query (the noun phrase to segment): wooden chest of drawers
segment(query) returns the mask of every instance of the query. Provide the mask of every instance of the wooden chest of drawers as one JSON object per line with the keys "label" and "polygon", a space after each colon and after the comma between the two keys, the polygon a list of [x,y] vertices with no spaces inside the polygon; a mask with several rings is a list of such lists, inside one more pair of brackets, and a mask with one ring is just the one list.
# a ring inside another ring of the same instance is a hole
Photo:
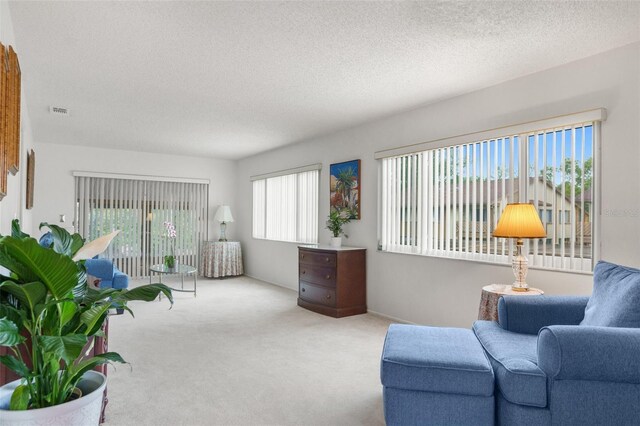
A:
{"label": "wooden chest of drawers", "polygon": [[367,312],[366,301],[366,249],[346,247],[340,248],[333,248],[326,246],[311,247],[301,246],[299,250],[299,290],[298,305],[318,313],[338,318]]}

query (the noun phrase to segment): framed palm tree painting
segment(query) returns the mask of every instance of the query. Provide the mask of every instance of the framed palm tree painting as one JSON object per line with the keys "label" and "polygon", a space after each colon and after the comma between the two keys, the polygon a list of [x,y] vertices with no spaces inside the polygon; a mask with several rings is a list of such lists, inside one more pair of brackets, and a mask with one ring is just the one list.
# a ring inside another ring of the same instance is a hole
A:
{"label": "framed palm tree painting", "polygon": [[361,201],[360,197],[361,191],[360,165],[360,160],[351,160],[353,161],[344,162],[330,165],[330,207],[331,211],[345,212],[352,219],[360,219],[360,207]]}

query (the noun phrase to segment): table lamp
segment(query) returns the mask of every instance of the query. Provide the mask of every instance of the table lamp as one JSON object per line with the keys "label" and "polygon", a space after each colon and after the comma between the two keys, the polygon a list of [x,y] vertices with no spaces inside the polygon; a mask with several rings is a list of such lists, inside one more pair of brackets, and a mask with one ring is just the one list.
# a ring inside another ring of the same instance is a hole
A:
{"label": "table lamp", "polygon": [[546,233],[544,227],[536,210],[533,204],[523,203],[513,203],[507,205],[503,211],[496,227],[492,235],[496,237],[516,239],[516,252],[513,257],[512,264],[513,271],[516,279],[512,286],[513,291],[528,291],[528,286],[525,279],[528,271],[527,258],[522,254],[523,238],[546,238]]}
{"label": "table lamp", "polygon": [[230,207],[225,205],[221,205],[217,210],[214,220],[220,221],[220,236],[219,241],[227,241],[226,236],[226,222],[233,222],[233,217],[231,213]]}

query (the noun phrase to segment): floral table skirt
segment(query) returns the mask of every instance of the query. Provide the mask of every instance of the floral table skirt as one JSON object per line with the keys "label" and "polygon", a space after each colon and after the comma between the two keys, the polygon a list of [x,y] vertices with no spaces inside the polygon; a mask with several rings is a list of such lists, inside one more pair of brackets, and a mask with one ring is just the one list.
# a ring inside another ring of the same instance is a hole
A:
{"label": "floral table skirt", "polygon": [[242,275],[244,273],[243,269],[242,252],[240,242],[205,241],[201,251],[201,269],[203,277],[211,277],[216,278],[221,277]]}

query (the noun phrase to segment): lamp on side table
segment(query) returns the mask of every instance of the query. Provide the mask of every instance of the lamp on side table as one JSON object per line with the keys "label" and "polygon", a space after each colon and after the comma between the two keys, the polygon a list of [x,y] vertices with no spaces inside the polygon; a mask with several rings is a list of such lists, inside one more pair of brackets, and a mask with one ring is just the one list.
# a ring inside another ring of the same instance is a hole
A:
{"label": "lamp on side table", "polygon": [[516,250],[512,262],[512,267],[516,279],[512,286],[512,291],[518,291],[525,292],[529,290],[526,280],[527,270],[528,272],[527,259],[522,253],[523,238],[546,238],[546,232],[538,214],[533,204],[525,203],[513,203],[507,205],[503,211],[496,227],[492,235],[495,237],[512,238],[517,239],[516,244]]}
{"label": "lamp on side table", "polygon": [[220,236],[219,241],[223,242],[227,242],[226,235],[226,223],[234,221],[233,217],[231,213],[230,206],[222,205],[217,209],[216,214],[214,219],[220,223]]}

